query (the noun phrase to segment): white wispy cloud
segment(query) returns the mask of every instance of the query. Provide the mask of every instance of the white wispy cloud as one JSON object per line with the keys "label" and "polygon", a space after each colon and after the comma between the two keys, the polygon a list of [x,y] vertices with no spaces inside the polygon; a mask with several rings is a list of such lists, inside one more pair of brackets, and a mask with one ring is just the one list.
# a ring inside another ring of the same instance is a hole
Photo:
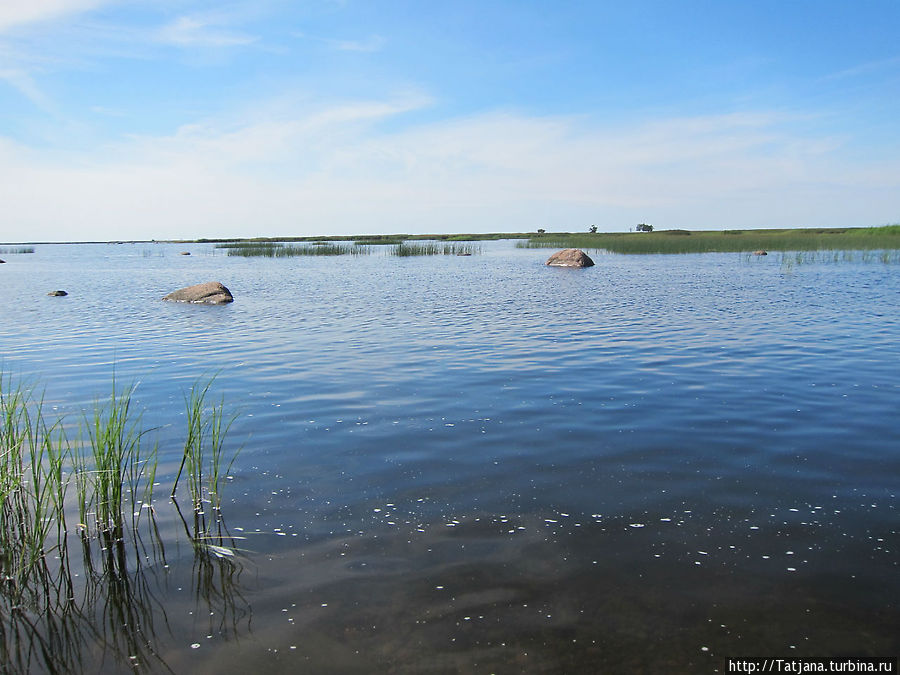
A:
{"label": "white wispy cloud", "polygon": [[890,58],[867,62],[829,74],[821,78],[821,81],[840,80],[853,78],[877,72],[887,72],[900,70],[900,56]]}
{"label": "white wispy cloud", "polygon": [[156,36],[159,41],[185,47],[229,47],[249,45],[257,41],[259,37],[231,29],[221,18],[207,15],[192,15],[179,17],[159,30]]}
{"label": "white wispy cloud", "polygon": [[508,112],[494,112],[396,130],[404,114],[429,104],[426,98],[352,103],[297,111],[292,115],[260,115],[235,123],[207,121],[183,127],[169,136],[136,138],[80,157],[62,156],[0,140],[0,197],[7,221],[23,229],[9,239],[48,238],[145,238],[386,232],[531,230],[536,228],[579,229],[595,222],[605,228],[624,229],[639,221],[662,227],[708,228],[821,225],[872,225],[896,219],[900,189],[900,160],[868,161],[846,158],[836,138],[799,136],[791,131],[792,120],[769,114],[709,115],[611,127],[576,117],[540,117]]}
{"label": "white wispy cloud", "polygon": [[374,35],[362,40],[357,41],[349,40],[332,40],[331,44],[339,50],[345,51],[374,52],[380,51],[387,42],[382,36]]}
{"label": "white wispy cloud", "polygon": [[92,10],[111,3],[113,0],[3,0],[0,4],[0,34],[13,27],[56,19],[66,16]]}
{"label": "white wispy cloud", "polygon": [[53,112],[53,104],[49,97],[42,91],[29,73],[24,70],[16,68],[0,68],[0,80],[4,81],[28,99],[36,106],[46,112]]}
{"label": "white wispy cloud", "polygon": [[363,39],[358,40],[340,39],[311,35],[303,32],[295,32],[291,34],[297,38],[305,39],[324,44],[336,50],[371,53],[381,51],[388,42],[383,36],[377,35],[371,35]]}

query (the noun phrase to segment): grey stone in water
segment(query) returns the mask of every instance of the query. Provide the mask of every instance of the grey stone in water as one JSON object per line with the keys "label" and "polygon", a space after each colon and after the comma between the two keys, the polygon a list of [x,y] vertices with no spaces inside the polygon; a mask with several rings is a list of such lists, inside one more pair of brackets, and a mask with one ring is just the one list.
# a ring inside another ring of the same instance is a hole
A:
{"label": "grey stone in water", "polygon": [[0,264],[3,264],[7,261],[0,259]]}
{"label": "grey stone in water", "polygon": [[231,293],[224,285],[219,282],[207,282],[177,290],[165,296],[162,300],[200,304],[224,304],[233,302],[233,297]]}
{"label": "grey stone in water", "polygon": [[184,251],[179,254],[185,256],[190,256],[191,254],[191,253],[187,251]]}
{"label": "grey stone in water", "polygon": [[47,294],[48,296],[52,296],[61,297],[69,295],[66,291],[62,290],[54,290],[56,291],[52,291]]}
{"label": "grey stone in water", "polygon": [[768,253],[764,250],[758,250],[753,252],[753,255],[760,256],[766,256],[767,254]]}
{"label": "grey stone in water", "polygon": [[580,249],[570,248],[555,253],[547,260],[546,265],[552,266],[569,267],[587,267],[595,265],[593,260]]}

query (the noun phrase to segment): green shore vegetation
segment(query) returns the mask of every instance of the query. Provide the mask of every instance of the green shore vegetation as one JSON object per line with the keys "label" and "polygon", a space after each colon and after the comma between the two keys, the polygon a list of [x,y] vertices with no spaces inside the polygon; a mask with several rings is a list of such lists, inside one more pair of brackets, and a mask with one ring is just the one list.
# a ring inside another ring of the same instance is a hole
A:
{"label": "green shore vegetation", "polygon": [[883,250],[900,249],[900,224],[867,228],[823,228],[707,231],[672,230],[620,233],[550,233],[533,235],[526,241],[518,242],[516,246],[524,248],[579,248],[625,254],[665,254],[716,252],[791,251],[846,250]]}

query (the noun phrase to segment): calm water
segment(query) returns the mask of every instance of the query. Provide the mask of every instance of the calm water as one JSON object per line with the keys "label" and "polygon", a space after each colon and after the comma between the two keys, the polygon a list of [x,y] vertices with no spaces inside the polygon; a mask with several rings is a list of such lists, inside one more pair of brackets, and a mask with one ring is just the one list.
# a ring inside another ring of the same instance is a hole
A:
{"label": "calm water", "polygon": [[[548,251],[515,249],[512,242],[489,242],[477,256],[397,259],[380,255],[332,258],[252,259],[228,257],[206,245],[39,245],[35,254],[5,255],[0,270],[0,349],[4,369],[43,387],[46,407],[74,419],[109,392],[111,379],[137,383],[136,402],[160,447],[163,485],[180,461],[184,393],[198,377],[219,372],[213,390],[240,414],[228,439],[242,448],[225,495],[225,519],[243,552],[237,572],[197,560],[161,490],[155,504],[166,545],[165,561],[149,555],[132,580],[139,615],[124,629],[101,606],[75,633],[84,646],[73,669],[191,673],[302,672],[660,672],[724,672],[727,656],[896,655],[900,650],[900,545],[897,496],[900,484],[900,268],[875,262],[784,264],[779,255],[595,256],[597,266],[583,270],[545,268]],[[170,304],[159,299],[176,288],[208,280],[225,282],[237,300],[222,308]],[[46,297],[56,288],[70,292],[66,298]]]}

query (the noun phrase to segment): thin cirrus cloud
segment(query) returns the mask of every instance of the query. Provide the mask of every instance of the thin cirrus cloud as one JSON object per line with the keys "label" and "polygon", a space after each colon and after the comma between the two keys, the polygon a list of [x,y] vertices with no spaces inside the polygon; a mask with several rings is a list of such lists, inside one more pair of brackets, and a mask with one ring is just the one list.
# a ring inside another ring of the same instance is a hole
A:
{"label": "thin cirrus cloud", "polygon": [[323,44],[335,50],[342,51],[368,53],[380,52],[388,42],[382,35],[371,35],[363,39],[359,40],[340,39],[311,35],[307,33],[294,31],[291,35],[296,38],[307,40]]}
{"label": "thin cirrus cloud", "polygon": [[11,28],[23,25],[57,19],[73,14],[96,9],[106,4],[110,4],[110,0],[4,0],[0,5],[0,33],[7,31]]}
{"label": "thin cirrus cloud", "polygon": [[159,29],[155,36],[158,41],[184,47],[229,47],[250,45],[258,40],[256,36],[232,30],[215,19],[199,16],[181,16]]}
{"label": "thin cirrus cloud", "polygon": [[900,72],[900,56],[895,57],[862,63],[858,65],[825,75],[819,80],[823,81],[842,80],[877,73],[882,73],[886,74]]}
{"label": "thin cirrus cloud", "polygon": [[53,112],[54,106],[50,98],[39,88],[31,75],[24,70],[17,68],[0,69],[0,79],[16,90],[38,108],[46,112]]}

